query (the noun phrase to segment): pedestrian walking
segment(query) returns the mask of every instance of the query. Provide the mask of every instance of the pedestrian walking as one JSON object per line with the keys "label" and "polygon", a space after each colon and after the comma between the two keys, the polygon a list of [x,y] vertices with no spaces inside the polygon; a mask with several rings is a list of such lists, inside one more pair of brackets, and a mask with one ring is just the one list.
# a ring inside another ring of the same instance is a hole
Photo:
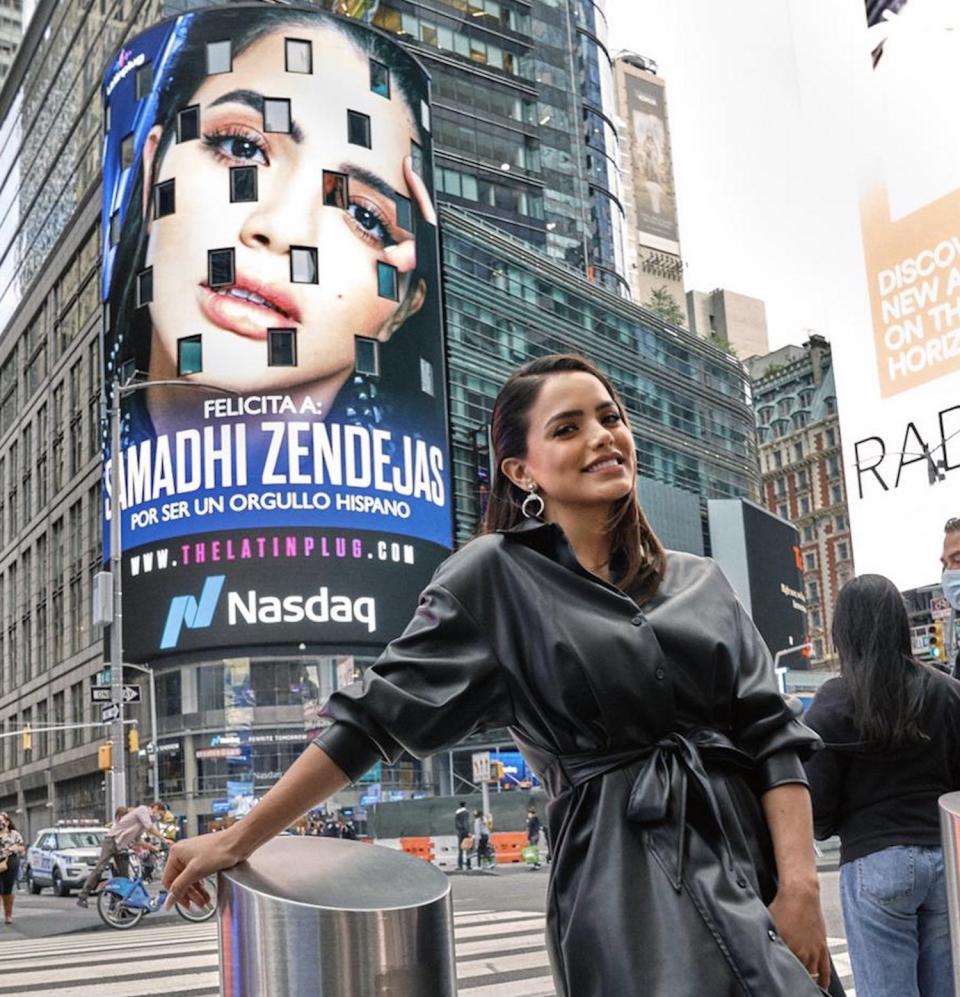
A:
{"label": "pedestrian walking", "polygon": [[164,833],[155,823],[165,812],[165,806],[158,801],[149,805],[141,805],[130,809],[123,807],[117,808],[114,821],[105,836],[98,861],[81,888],[76,905],[84,908],[88,906],[88,895],[96,889],[103,871],[111,863],[120,877],[129,876],[129,850],[142,841],[143,835],[147,832],[162,842]]}
{"label": "pedestrian walking", "polygon": [[622,403],[608,379],[581,356],[552,356],[533,361],[511,376],[495,401],[491,432],[494,475],[482,533],[438,568],[411,623],[355,685],[331,694],[323,711],[332,722],[240,825],[229,833],[176,844],[164,880],[179,902],[203,900],[202,877],[241,861],[301,811],[360,778],[377,760],[394,761],[405,750],[422,759],[480,729],[506,725],[550,798],[549,818],[553,857],[546,936],[559,997],[812,997],[843,992],[831,969],[814,857],[810,800],[801,758],[819,745],[819,737],[795,718],[779,693],[771,657],[719,568],[708,559],[663,550],[637,502],[637,454]]}
{"label": "pedestrian walking", "polygon": [[863,575],[846,584],[839,594],[833,624],[833,640],[840,658],[841,674],[819,688],[806,718],[827,745],[807,763],[818,838],[839,834],[841,901],[857,997],[954,997],[946,889],[937,800],[940,794],[960,789],[960,682],[916,661],[911,652],[909,616],[901,596],[892,582],[880,575]]}
{"label": "pedestrian walking", "polygon": [[539,817],[537,816],[535,808],[531,805],[528,809],[526,824],[526,830],[528,843],[528,847],[536,850],[535,861],[531,862],[531,869],[538,869],[542,867],[539,858],[539,847],[541,824]]}
{"label": "pedestrian walking", "polygon": [[5,924],[10,925],[13,919],[14,894],[20,863],[20,857],[24,854],[25,848],[23,838],[7,813],[3,812],[0,816],[0,896],[2,900]]}
{"label": "pedestrian walking", "polygon": [[474,810],[473,830],[473,836],[477,867],[479,871],[485,864],[490,866],[490,833],[486,818],[481,810]]}
{"label": "pedestrian walking", "polygon": [[455,829],[457,837],[457,860],[458,869],[462,870],[464,866],[464,849],[463,847],[464,839],[470,835],[470,815],[465,805],[465,802],[461,800],[455,813],[454,820]]}
{"label": "pedestrian walking", "polygon": [[[941,586],[943,594],[951,606],[952,614],[952,630],[955,642],[960,622],[960,518],[955,517],[947,520],[944,527],[944,541],[940,559],[942,568]],[[954,678],[960,679],[960,647],[958,647],[953,663],[947,662],[947,666]]]}

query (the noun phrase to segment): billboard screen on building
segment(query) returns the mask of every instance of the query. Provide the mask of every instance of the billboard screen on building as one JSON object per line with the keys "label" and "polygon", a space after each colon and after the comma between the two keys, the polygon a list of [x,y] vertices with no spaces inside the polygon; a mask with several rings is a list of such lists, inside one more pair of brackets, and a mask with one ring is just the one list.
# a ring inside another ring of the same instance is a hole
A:
{"label": "billboard screen on building", "polygon": [[960,78],[960,43],[951,6],[915,0],[867,4],[867,18],[861,0],[859,6],[856,30],[837,73],[837,92],[847,111],[849,154],[858,171],[861,257],[849,283],[838,277],[838,287],[852,286],[856,298],[835,317],[843,333],[833,339],[850,517],[857,571],[888,574],[902,590],[936,582],[945,520],[958,514],[957,484],[960,473],[960,160],[957,156],[960,128],[954,105]]}
{"label": "billboard screen on building", "polygon": [[[434,567],[453,545],[436,217],[433,208],[428,74],[384,33],[321,12],[258,6],[217,8],[165,21],[123,45],[104,77],[103,273],[105,384],[124,383],[120,416],[119,505],[122,528],[125,656],[136,662],[170,654],[265,646],[379,646],[402,629]],[[105,441],[105,551],[109,558],[110,436]]]}
{"label": "billboard screen on building", "polygon": [[[807,609],[804,591],[798,532],[792,524],[748,501],[737,499],[708,501],[709,527],[712,553],[756,625],[772,654],[781,652],[779,660],[784,667],[802,668],[809,663],[799,652],[807,639]],[[790,648],[797,648],[797,653],[790,653]]]}
{"label": "billboard screen on building", "polygon": [[670,143],[663,86],[627,72],[624,77],[628,134],[630,134],[630,163],[635,204],[635,217],[632,222],[637,231],[668,240],[678,249],[679,245],[675,191]]}

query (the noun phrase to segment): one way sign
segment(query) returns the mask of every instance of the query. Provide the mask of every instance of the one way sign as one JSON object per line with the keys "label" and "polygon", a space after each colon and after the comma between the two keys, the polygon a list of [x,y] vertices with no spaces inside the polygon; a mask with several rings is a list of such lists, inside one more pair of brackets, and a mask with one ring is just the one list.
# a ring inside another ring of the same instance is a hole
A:
{"label": "one way sign", "polygon": [[[112,697],[112,686],[99,685],[91,687],[91,703],[107,703],[111,701]],[[123,688],[123,700],[124,704],[137,703],[141,703],[141,692],[140,687],[125,685]]]}

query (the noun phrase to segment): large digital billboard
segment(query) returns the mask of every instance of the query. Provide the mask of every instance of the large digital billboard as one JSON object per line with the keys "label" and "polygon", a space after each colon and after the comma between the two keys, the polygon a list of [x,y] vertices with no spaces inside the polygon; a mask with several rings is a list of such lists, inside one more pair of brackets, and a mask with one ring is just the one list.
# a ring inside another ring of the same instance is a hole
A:
{"label": "large digital billboard", "polygon": [[793,525],[752,502],[738,499],[708,501],[708,515],[712,555],[718,563],[754,622],[771,652],[783,666],[794,668],[809,667],[808,658],[799,652],[807,640],[807,609],[803,581],[798,532]]}
{"label": "large digital billboard", "polygon": [[[902,590],[936,582],[945,520],[958,514],[958,474],[960,470],[960,159],[957,154],[960,131],[954,105],[960,78],[960,42],[953,5],[925,0],[870,0],[847,0],[859,6],[855,35],[835,70],[838,98],[847,112],[847,147],[836,150],[837,161],[848,155],[858,171],[860,247],[859,273],[837,278],[835,321],[843,333],[832,337],[856,571],[888,574]],[[851,287],[856,300],[844,305]]]}
{"label": "large digital billboard", "polygon": [[633,223],[638,232],[668,240],[664,248],[678,253],[679,242],[676,199],[669,132],[665,104],[665,92],[663,84],[627,72],[624,76],[627,122],[631,137],[629,148],[635,205],[635,216]]}
{"label": "large digital billboard", "polygon": [[[399,632],[414,608],[416,595],[453,544],[436,215],[433,208],[428,75],[414,58],[376,29],[310,9],[236,5],[187,14],[159,24],[123,45],[102,82],[107,126],[103,152],[103,272],[105,383],[122,383],[119,468],[126,655],[132,661],[242,647],[377,647]],[[107,434],[104,451],[105,557],[109,557],[111,453]]]}

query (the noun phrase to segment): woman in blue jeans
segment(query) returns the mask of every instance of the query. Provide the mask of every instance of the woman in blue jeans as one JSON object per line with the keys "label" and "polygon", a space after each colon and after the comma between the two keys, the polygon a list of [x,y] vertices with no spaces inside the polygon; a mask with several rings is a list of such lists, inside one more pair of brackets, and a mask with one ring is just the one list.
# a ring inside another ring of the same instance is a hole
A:
{"label": "woman in blue jeans", "polygon": [[833,639],[841,661],[841,674],[821,686],[805,719],[826,744],[806,765],[813,800],[816,837],[839,834],[841,899],[857,997],[955,997],[937,799],[941,794],[960,788],[960,682],[916,661],[911,652],[909,621],[904,602],[892,582],[880,575],[863,575],[846,584],[839,594],[833,625]]}

